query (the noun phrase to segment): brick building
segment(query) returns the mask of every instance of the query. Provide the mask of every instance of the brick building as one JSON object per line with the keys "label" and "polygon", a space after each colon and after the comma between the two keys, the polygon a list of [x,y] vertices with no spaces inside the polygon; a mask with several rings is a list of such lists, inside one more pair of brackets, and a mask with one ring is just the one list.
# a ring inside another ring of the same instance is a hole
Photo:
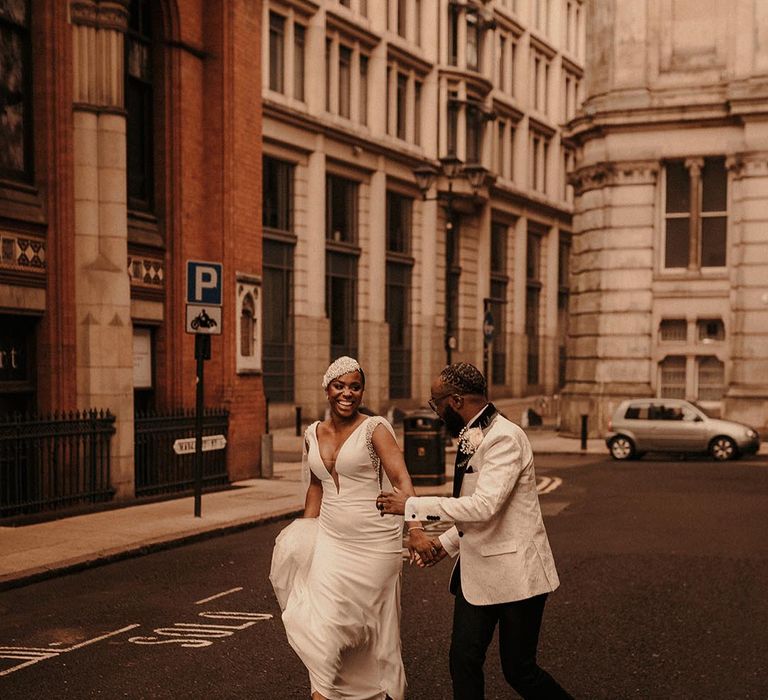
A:
{"label": "brick building", "polygon": [[134,495],[134,411],[194,407],[195,379],[192,336],[185,334],[185,264],[190,258],[223,262],[223,334],[212,339],[212,358],[206,365],[206,405],[230,411],[227,472],[232,480],[257,474],[265,412],[260,367],[261,182],[260,109],[260,3],[243,0],[16,0],[0,4],[0,344],[0,411],[48,412],[88,408],[109,409],[116,417],[116,434],[112,441],[111,482],[117,499]]}

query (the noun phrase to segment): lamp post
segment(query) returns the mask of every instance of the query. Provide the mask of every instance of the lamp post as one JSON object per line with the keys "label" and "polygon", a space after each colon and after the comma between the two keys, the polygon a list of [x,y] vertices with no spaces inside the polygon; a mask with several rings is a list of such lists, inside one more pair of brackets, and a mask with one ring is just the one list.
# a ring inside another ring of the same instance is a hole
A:
{"label": "lamp post", "polygon": [[[446,217],[446,262],[445,327],[444,343],[446,354],[446,364],[452,364],[453,350],[457,348],[456,330],[452,319],[451,308],[455,291],[457,295],[460,270],[458,263],[458,231],[454,230],[455,211],[454,202],[456,196],[453,189],[453,181],[460,176],[466,178],[475,194],[484,184],[489,171],[479,164],[466,165],[456,156],[450,155],[439,159],[439,168],[432,165],[419,166],[413,170],[417,185],[421,191],[423,201],[442,201],[445,209]],[[447,184],[447,191],[443,192],[438,191],[435,196],[429,198],[428,193],[439,176],[445,177]]]}

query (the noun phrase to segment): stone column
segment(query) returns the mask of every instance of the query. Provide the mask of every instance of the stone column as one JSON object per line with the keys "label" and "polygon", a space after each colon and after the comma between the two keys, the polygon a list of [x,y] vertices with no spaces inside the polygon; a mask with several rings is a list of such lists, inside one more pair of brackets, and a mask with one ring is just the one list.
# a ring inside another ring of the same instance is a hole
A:
{"label": "stone column", "polygon": [[731,226],[732,242],[728,254],[734,257],[728,264],[731,271],[731,297],[733,306],[730,343],[731,349],[730,381],[727,375],[728,388],[724,401],[724,415],[731,419],[742,421],[764,431],[768,424],[768,286],[768,241],[764,230],[768,212],[768,152],[754,152],[729,159],[728,166],[732,173],[734,215]]}
{"label": "stone column", "polygon": [[325,147],[323,137],[318,135],[315,141],[315,148],[309,157],[306,172],[305,236],[299,236],[296,249],[295,352],[295,403],[302,407],[306,418],[318,417],[325,409],[325,399],[320,386],[322,377],[329,363],[330,328],[325,313],[325,281],[326,263],[325,240]]}
{"label": "stone column", "polygon": [[77,356],[77,404],[79,408],[109,409],[116,417],[116,433],[112,443],[111,481],[118,500],[134,496],[133,431],[133,347],[127,255],[126,122],[123,107],[123,48],[128,19],[128,2],[124,0],[76,0],[70,4],[73,35],[74,76],[75,257],[76,274],[75,301]]}

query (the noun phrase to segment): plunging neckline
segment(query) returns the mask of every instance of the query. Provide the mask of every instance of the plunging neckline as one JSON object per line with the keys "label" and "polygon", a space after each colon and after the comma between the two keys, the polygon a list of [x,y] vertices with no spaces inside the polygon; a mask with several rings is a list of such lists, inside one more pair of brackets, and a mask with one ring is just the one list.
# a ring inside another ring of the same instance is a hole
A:
{"label": "plunging neckline", "polygon": [[[332,472],[328,468],[322,456],[319,444],[319,438],[317,434],[317,428],[320,424],[319,420],[315,425],[314,434],[316,447],[320,462],[336,488],[337,496],[340,492],[340,479],[337,481],[333,476]],[[335,454],[333,471],[336,471],[337,479],[339,475],[336,469],[336,464],[345,446],[357,431],[369,420],[370,416],[368,416],[344,439]]]}

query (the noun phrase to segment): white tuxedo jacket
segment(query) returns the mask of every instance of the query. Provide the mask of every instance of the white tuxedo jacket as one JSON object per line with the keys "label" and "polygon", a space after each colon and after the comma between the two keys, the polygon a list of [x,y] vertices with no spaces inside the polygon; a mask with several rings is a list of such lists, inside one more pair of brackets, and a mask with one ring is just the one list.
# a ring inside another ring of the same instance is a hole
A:
{"label": "white tuxedo jacket", "polygon": [[411,497],[406,501],[405,520],[420,520],[426,523],[447,520],[455,522],[454,526],[439,537],[443,546],[452,557],[461,554],[460,570],[462,591],[467,601],[475,605],[488,605],[520,600],[555,590],[560,584],[543,522],[538,499],[531,446],[523,430],[497,413],[486,430],[484,438],[468,462],[459,497]]}

